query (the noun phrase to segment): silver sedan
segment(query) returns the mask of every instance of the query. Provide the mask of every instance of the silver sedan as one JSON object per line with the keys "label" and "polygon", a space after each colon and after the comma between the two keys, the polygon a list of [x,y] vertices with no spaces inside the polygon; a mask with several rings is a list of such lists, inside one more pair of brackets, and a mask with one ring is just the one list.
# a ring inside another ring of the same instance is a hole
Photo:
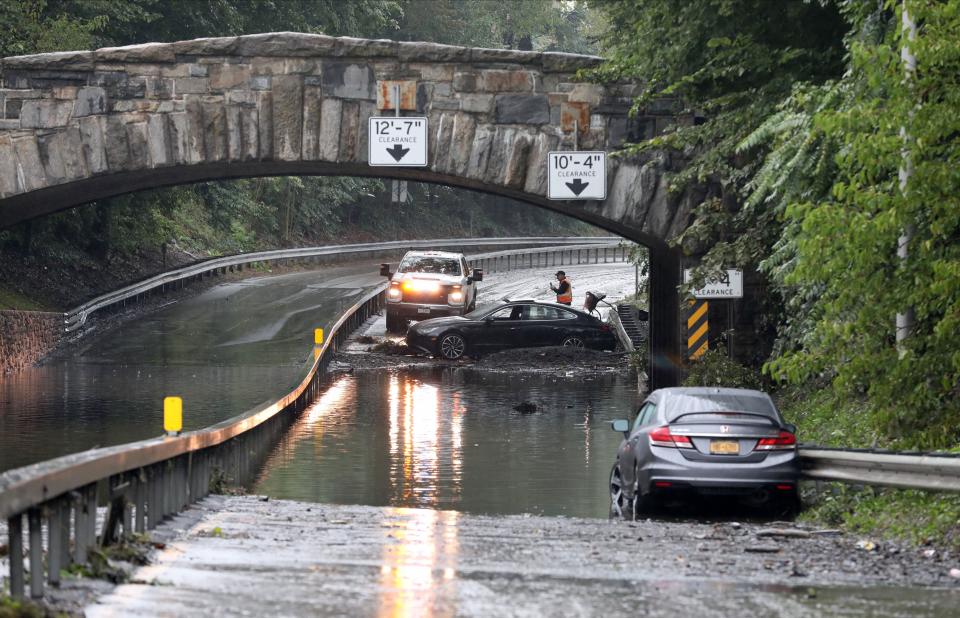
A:
{"label": "silver sedan", "polygon": [[611,512],[616,515],[635,516],[651,510],[671,497],[734,496],[752,506],[781,505],[792,511],[799,509],[799,466],[795,428],[785,422],[768,394],[756,390],[698,387],[660,389],[650,394],[632,421],[625,419],[611,421],[612,428],[624,434],[610,477]]}

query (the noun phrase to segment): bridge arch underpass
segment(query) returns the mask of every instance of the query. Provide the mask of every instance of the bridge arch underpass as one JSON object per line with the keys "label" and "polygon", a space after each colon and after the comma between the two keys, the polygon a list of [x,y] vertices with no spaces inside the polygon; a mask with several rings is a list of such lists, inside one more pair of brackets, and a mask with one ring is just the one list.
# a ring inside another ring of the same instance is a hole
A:
{"label": "bridge arch underpass", "polygon": [[[667,243],[688,225],[696,194],[670,195],[664,175],[673,163],[667,154],[638,159],[608,158],[606,201],[551,201],[546,198],[546,157],[551,150],[616,150],[625,140],[652,133],[673,117],[669,106],[645,116],[629,117],[633,84],[595,84],[578,80],[576,71],[597,65],[599,58],[566,54],[479,49],[423,43],[402,43],[290,33],[274,33],[0,59],[0,228],[93,201],[139,190],[211,180],[282,175],[370,176],[434,183],[494,193],[582,220],[649,247],[651,379],[654,388],[679,382],[681,353],[679,308],[680,254]],[[367,117],[394,114],[390,88],[401,86],[400,112],[429,118],[429,158],[427,168],[374,168],[367,165]]]}

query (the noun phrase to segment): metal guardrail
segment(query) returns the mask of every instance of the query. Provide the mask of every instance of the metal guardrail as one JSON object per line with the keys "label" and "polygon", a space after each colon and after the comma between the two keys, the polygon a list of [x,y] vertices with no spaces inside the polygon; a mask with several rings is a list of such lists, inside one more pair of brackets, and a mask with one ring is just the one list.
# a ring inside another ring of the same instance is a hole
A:
{"label": "metal guardrail", "polygon": [[887,451],[874,451],[851,449],[831,449],[810,446],[799,449],[803,477],[810,479],[929,490],[960,491],[960,456],[948,454],[909,454]]}
{"label": "metal guardrail", "polygon": [[619,262],[629,261],[629,247],[621,241],[615,242],[605,242],[572,246],[551,247],[543,250],[529,249],[508,250],[491,253],[477,254],[468,256],[472,266],[480,267],[486,272],[498,272],[524,268],[559,267],[581,264]]}
{"label": "metal guardrail", "polygon": [[[161,437],[118,446],[95,449],[0,473],[0,518],[7,518],[8,524],[11,596],[21,599],[25,592],[23,521],[25,515],[28,523],[29,588],[32,598],[43,597],[45,578],[51,585],[59,585],[61,569],[86,562],[91,551],[137,533],[141,533],[208,494],[212,483],[219,478],[234,481],[248,479],[288,423],[318,395],[331,356],[354,330],[384,306],[385,283],[358,301],[329,329],[326,341],[314,349],[314,361],[300,384],[279,400],[253,409],[208,428],[171,437]],[[97,504],[101,498],[109,507],[98,532]],[[47,534],[47,551],[44,557],[44,529]]]}
{"label": "metal guardrail", "polygon": [[417,248],[455,248],[512,245],[548,245],[553,246],[574,245],[581,249],[598,244],[610,245],[621,240],[616,237],[506,237],[498,238],[407,240],[288,249],[242,254],[207,260],[178,269],[166,272],[97,297],[64,313],[65,332],[71,332],[83,325],[90,314],[110,306],[139,296],[165,286],[200,278],[207,274],[224,273],[247,266],[271,261],[314,258]]}

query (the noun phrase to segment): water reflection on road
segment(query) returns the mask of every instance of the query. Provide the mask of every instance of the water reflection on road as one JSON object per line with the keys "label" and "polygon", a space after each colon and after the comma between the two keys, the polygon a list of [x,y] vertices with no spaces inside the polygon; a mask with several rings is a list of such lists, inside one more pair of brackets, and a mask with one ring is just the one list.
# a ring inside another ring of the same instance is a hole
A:
{"label": "water reflection on road", "polygon": [[[402,507],[424,507],[486,513],[538,513],[555,515],[606,516],[606,477],[620,436],[604,429],[609,419],[628,416],[637,401],[630,379],[612,376],[584,379],[507,375],[481,375],[449,369],[424,372],[395,371],[341,376],[299,419],[270,456],[253,490],[276,497],[310,501]],[[537,412],[521,414],[513,408],[523,401],[536,404]]]}
{"label": "water reflection on road", "polygon": [[391,542],[384,543],[380,579],[381,598],[379,599],[377,615],[381,618],[436,618],[452,616],[455,612],[457,560],[459,553],[458,521],[461,514],[453,511],[391,509],[386,515],[386,521],[391,521],[396,525],[386,528]]}

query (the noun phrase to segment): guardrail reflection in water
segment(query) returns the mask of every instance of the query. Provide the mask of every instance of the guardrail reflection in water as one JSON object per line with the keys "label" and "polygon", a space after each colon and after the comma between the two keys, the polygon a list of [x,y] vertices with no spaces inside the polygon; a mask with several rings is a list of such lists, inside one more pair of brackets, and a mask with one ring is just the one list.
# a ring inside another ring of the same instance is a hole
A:
{"label": "guardrail reflection in water", "polygon": [[[0,517],[8,521],[11,596],[21,599],[25,593],[24,532],[23,520],[26,516],[30,596],[40,598],[44,595],[44,566],[46,562],[46,582],[58,586],[61,569],[86,562],[92,550],[156,527],[160,522],[210,493],[211,484],[221,479],[237,483],[248,480],[289,422],[318,396],[330,358],[352,332],[383,307],[385,283],[356,303],[328,330],[325,343],[317,349],[311,368],[296,388],[276,402],[249,411],[206,429],[73,454],[0,474]],[[105,502],[108,511],[98,530],[97,505]],[[44,529],[47,539],[44,561]]]}

